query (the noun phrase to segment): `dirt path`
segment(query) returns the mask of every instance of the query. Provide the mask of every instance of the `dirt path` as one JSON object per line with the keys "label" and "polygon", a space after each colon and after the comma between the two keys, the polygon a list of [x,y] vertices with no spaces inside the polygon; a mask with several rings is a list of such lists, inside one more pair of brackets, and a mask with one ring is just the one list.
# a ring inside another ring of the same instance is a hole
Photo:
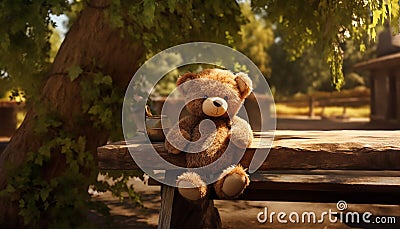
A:
{"label": "dirt path", "polygon": [[[395,216],[396,224],[346,224],[338,222],[334,223],[330,222],[327,215],[323,223],[301,223],[301,215],[305,212],[314,212],[317,219],[321,219],[321,212],[338,211],[335,204],[296,203],[284,202],[250,201],[224,201],[218,200],[214,202],[219,211],[221,216],[223,227],[228,229],[255,228],[354,228],[367,228],[372,229],[377,228],[400,228],[400,205],[370,205],[348,204],[348,211],[354,212],[358,212],[360,215],[365,212],[371,212],[372,216],[369,219],[375,220],[374,216]],[[141,195],[145,208],[141,208],[133,206],[127,203],[120,203],[118,199],[114,197],[109,193],[105,193],[95,196],[94,199],[105,202],[111,209],[111,213],[114,217],[120,228],[134,229],[141,229],[156,228],[157,226],[160,203],[159,187],[146,185],[135,179],[134,184],[135,190]],[[276,215],[280,212],[287,213],[286,220],[289,220],[288,215],[293,212],[299,214],[299,223],[279,223]],[[269,220],[262,225],[256,218],[260,211],[264,211],[266,207],[268,210],[268,215],[275,211],[276,213],[271,224]],[[99,228],[116,228],[113,226],[108,226],[98,218],[91,216],[100,223]],[[309,219],[306,216],[305,221]]]}

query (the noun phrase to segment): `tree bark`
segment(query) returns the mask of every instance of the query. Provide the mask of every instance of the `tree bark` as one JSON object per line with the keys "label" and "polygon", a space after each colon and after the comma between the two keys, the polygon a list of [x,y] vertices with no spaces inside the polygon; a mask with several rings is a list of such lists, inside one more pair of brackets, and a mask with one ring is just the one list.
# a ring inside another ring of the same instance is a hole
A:
{"label": "tree bark", "polygon": [[[50,71],[49,76],[42,89],[40,100],[42,104],[58,111],[64,123],[63,128],[76,136],[85,136],[87,140],[86,149],[96,156],[96,150],[98,146],[105,144],[109,135],[108,131],[96,129],[88,119],[84,125],[76,123],[74,117],[83,115],[80,92],[79,79],[71,81],[67,74],[68,68],[75,64],[85,70],[79,77],[86,77],[85,71],[91,67],[95,67],[105,75],[110,75],[117,86],[125,89],[138,66],[139,61],[143,56],[145,51],[140,41],[135,41],[122,38],[120,31],[111,28],[104,14],[104,8],[109,4],[108,0],[94,0],[82,11],[68,33],[55,59]],[[9,163],[15,166],[21,166],[26,159],[28,152],[36,152],[44,141],[35,134],[33,129],[38,118],[37,109],[33,107],[28,111],[25,119],[10,141],[4,152],[0,156],[0,191],[7,186],[7,176],[4,166]],[[9,227],[15,227],[22,226],[23,221],[18,215],[18,204],[2,197],[0,201],[0,224]],[[52,152],[52,159],[54,163],[43,169],[49,178],[58,176],[65,168],[65,161],[61,152]],[[95,60],[96,66],[93,66]]]}

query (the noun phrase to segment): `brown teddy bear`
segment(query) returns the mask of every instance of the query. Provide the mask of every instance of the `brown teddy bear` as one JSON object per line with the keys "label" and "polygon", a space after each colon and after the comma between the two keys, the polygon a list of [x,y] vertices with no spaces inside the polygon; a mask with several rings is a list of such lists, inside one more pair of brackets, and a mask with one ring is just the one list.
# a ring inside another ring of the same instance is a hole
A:
{"label": "brown teddy bear", "polygon": [[[165,145],[167,151],[174,154],[186,152],[187,168],[197,168],[209,165],[215,162],[218,169],[211,167],[206,174],[200,174],[190,171],[178,176],[177,183],[179,193],[188,200],[196,201],[207,196],[209,189],[202,178],[208,175],[219,177],[214,184],[215,193],[221,198],[232,199],[240,195],[249,183],[249,179],[242,166],[231,163],[241,160],[238,156],[251,144],[253,137],[250,125],[244,120],[236,116],[245,99],[252,92],[252,81],[246,74],[242,73],[233,74],[231,71],[218,69],[207,69],[197,73],[187,73],[179,77],[177,81],[178,90],[185,98],[188,115],[180,119],[178,124],[172,127],[168,133]],[[191,143],[198,143],[194,153],[187,153],[193,148]],[[204,120],[208,120],[208,125],[201,124]]]}

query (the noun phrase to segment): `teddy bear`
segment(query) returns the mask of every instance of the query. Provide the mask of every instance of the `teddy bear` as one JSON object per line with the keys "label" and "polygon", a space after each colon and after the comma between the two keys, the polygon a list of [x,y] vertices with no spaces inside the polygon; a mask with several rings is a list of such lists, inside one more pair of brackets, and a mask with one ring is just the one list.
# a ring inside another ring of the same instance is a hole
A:
{"label": "teddy bear", "polygon": [[[222,199],[233,199],[238,197],[249,184],[250,180],[243,167],[237,164],[231,164],[239,161],[241,154],[251,143],[253,139],[252,130],[248,122],[241,118],[236,116],[245,99],[252,92],[252,82],[248,75],[241,72],[235,74],[229,70],[217,69],[206,69],[196,73],[187,72],[178,78],[177,85],[179,91],[185,99],[185,105],[188,115],[180,118],[178,123],[171,128],[166,136],[165,145],[167,152],[174,154],[185,153],[188,171],[177,177],[177,185],[179,193],[187,200],[192,201],[204,199],[209,193],[212,185],[217,196]],[[207,166],[216,163],[218,169],[209,169],[206,174],[199,174],[189,169]],[[217,179],[213,184],[207,185],[203,178],[209,174],[213,174]],[[193,152],[189,153],[192,143],[198,143]]]}

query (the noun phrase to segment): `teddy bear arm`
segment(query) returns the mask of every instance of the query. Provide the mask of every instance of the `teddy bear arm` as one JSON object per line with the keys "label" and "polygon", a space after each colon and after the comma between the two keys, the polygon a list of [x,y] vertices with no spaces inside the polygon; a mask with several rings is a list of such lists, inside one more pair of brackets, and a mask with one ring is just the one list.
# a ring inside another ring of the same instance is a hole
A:
{"label": "teddy bear arm", "polygon": [[[191,139],[190,130],[193,124],[193,120],[189,117],[185,117],[178,122],[180,123],[178,123],[171,128],[168,133],[165,142],[165,147],[168,153],[179,154],[185,147],[187,143]],[[174,144],[170,144],[172,143],[167,140],[174,141]],[[183,136],[183,140],[181,136]]]}
{"label": "teddy bear arm", "polygon": [[248,122],[238,117],[234,117],[231,128],[231,133],[230,138],[233,143],[234,144],[238,147],[241,148],[245,148],[249,147],[252,142],[253,138],[252,130],[251,127]]}

